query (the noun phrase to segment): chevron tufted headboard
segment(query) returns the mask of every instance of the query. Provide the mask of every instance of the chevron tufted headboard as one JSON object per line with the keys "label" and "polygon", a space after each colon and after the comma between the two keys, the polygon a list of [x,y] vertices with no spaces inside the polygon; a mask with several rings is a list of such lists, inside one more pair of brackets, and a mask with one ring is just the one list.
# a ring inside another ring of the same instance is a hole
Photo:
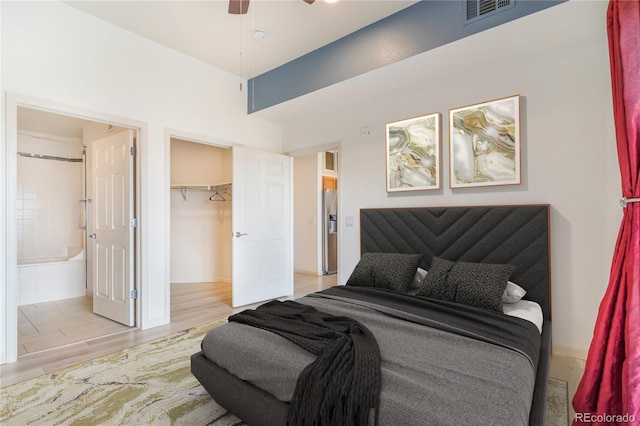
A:
{"label": "chevron tufted headboard", "polygon": [[546,320],[551,320],[550,279],[549,217],[549,205],[519,205],[509,206],[360,209],[361,234],[361,254],[370,252],[405,253],[423,253],[424,257],[421,266],[427,270],[434,255],[450,260],[487,263],[507,263],[517,266],[510,279],[528,291],[525,299],[533,300],[541,305]]}

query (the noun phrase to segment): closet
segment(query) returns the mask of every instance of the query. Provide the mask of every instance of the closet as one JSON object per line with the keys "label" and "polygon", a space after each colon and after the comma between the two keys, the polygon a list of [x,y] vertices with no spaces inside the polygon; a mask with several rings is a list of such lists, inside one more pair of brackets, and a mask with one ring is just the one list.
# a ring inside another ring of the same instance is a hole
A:
{"label": "closet", "polygon": [[192,283],[215,282],[231,283],[232,269],[232,242],[231,238],[232,226],[232,163],[231,150],[223,148],[172,138],[170,153],[170,180],[171,184],[170,211],[170,277],[171,283]]}

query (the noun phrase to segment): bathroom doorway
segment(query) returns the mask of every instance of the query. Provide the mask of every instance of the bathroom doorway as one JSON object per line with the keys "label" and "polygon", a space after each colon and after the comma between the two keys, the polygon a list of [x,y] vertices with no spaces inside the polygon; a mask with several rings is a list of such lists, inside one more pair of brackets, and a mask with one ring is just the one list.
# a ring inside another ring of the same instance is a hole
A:
{"label": "bathroom doorway", "polygon": [[[133,285],[134,257],[133,244],[112,244],[105,250],[107,237],[100,233],[106,220],[110,221],[110,228],[121,228],[129,236],[130,218],[123,213],[120,225],[114,227],[112,219],[101,206],[103,202],[117,200],[115,188],[130,187],[132,192],[121,196],[134,203],[135,160],[129,158],[135,151],[121,155],[124,168],[132,171],[123,174],[119,165],[109,174],[96,175],[97,163],[117,165],[117,159],[101,156],[99,149],[115,152],[111,140],[137,136],[137,130],[40,109],[17,106],[16,164],[16,276],[18,356],[42,351],[115,333],[128,331],[135,325],[132,300],[121,301],[112,295],[114,287],[123,295],[121,280],[102,280],[94,286],[94,279],[100,277],[99,271],[119,266],[118,276],[130,275],[127,285]],[[98,306],[106,299],[117,306],[128,303],[130,307],[129,321],[122,325],[94,312],[113,317],[108,310]],[[135,209],[128,205],[119,212]]]}

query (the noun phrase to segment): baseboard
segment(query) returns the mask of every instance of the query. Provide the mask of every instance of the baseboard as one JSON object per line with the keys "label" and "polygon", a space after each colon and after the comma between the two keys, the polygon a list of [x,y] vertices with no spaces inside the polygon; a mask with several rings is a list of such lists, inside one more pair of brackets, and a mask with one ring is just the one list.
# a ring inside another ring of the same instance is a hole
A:
{"label": "baseboard", "polygon": [[553,344],[552,347],[552,355],[558,355],[565,356],[581,360],[586,360],[588,351],[576,348],[560,345]]}
{"label": "baseboard", "polygon": [[303,274],[316,276],[320,276],[323,274],[319,274],[318,271],[306,270],[298,269],[294,269],[294,273],[298,273]]}
{"label": "baseboard", "polygon": [[171,285],[176,284],[193,284],[214,283],[219,283],[230,284],[232,283],[232,279],[228,277],[217,277],[210,281],[196,281],[190,282],[192,281],[182,282],[174,282],[170,283]]}

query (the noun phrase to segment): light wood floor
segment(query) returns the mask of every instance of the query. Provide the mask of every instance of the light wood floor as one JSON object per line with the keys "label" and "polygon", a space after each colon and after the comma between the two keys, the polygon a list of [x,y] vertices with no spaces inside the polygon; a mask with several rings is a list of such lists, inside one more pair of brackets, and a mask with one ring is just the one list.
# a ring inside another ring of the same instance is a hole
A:
{"label": "light wood floor", "polygon": [[[80,298],[21,307],[19,319],[19,337],[20,355],[17,362],[0,366],[0,387],[6,386],[63,368],[195,326],[223,318],[253,306],[246,306],[235,309],[231,307],[231,285],[224,283],[191,283],[187,284],[171,284],[171,323],[146,330],[126,327],[93,314],[90,299]],[[337,275],[317,276],[295,273],[294,298],[298,298],[310,293],[336,285]]]}

